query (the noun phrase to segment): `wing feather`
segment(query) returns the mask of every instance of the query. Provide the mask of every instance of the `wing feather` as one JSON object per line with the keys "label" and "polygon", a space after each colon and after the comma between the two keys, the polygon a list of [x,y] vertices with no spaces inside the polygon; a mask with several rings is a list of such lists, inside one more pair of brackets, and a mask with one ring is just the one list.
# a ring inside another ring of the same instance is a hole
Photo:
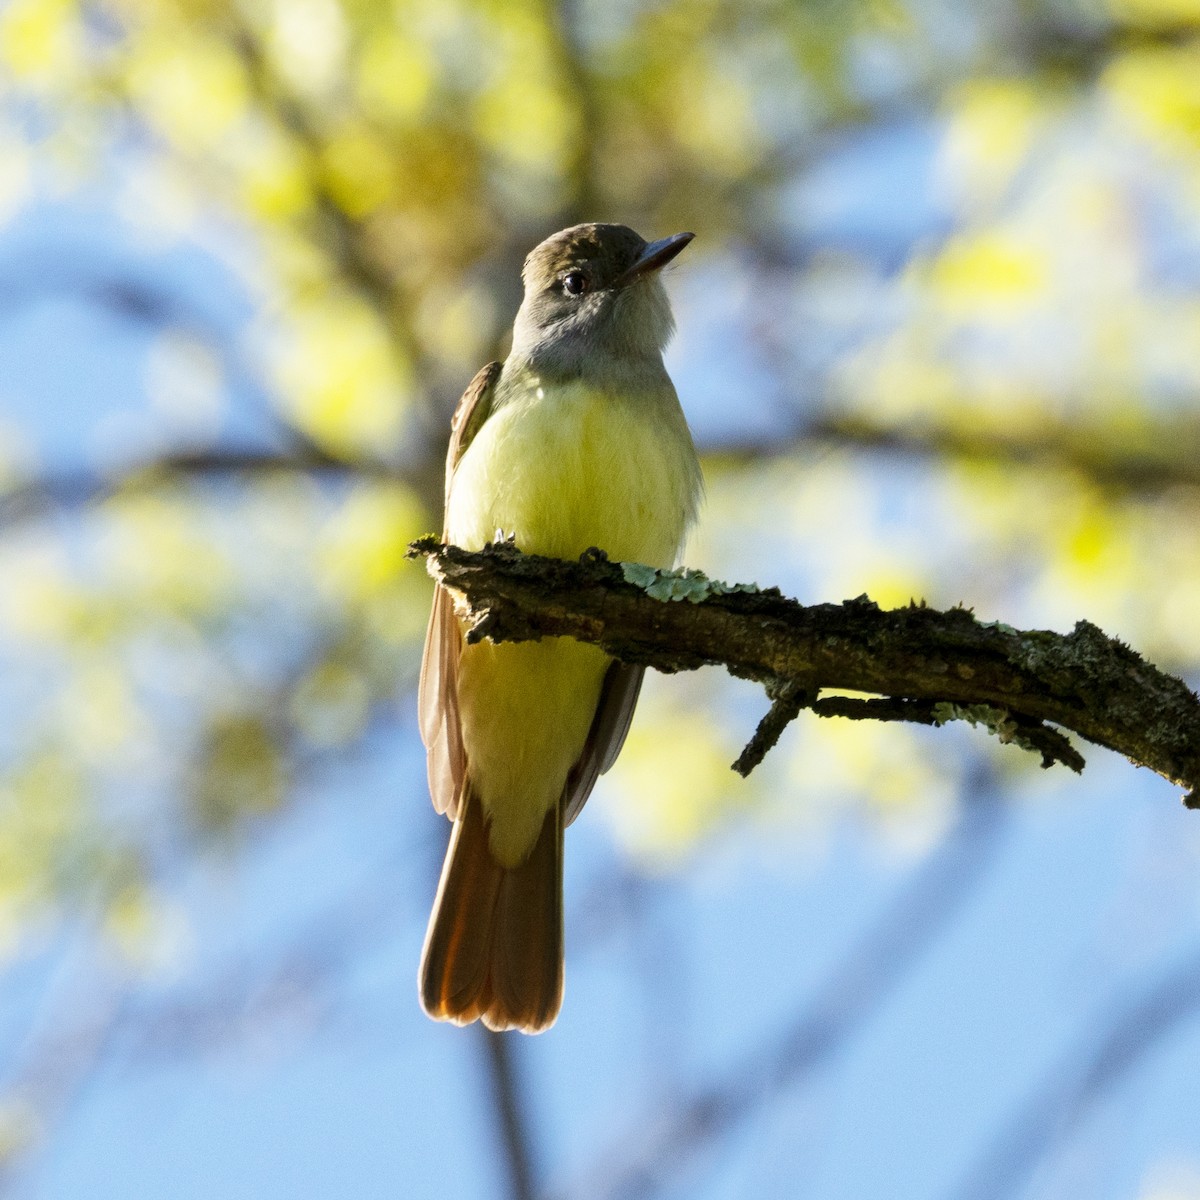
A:
{"label": "wing feather", "polygon": [[[418,694],[419,729],[426,748],[430,794],[436,810],[456,819],[466,768],[457,695],[458,663],[462,647],[462,634],[449,593],[439,586],[435,590],[423,654]],[[446,465],[445,495],[447,506],[453,475],[459,460],[490,413],[496,384],[503,365],[494,361],[481,369],[463,394],[453,418]]]}
{"label": "wing feather", "polygon": [[605,676],[597,709],[583,750],[568,778],[564,793],[564,825],[570,824],[583,808],[599,776],[610,768],[618,757],[628,732],[642,683],[644,668],[613,660]]}

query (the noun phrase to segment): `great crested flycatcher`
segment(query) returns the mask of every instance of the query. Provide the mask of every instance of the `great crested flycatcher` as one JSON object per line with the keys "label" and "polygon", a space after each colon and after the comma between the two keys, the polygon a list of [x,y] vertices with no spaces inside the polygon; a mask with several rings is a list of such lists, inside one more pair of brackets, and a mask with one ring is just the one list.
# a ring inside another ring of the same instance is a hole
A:
{"label": "great crested flycatcher", "polygon": [[[444,540],[472,551],[505,534],[526,552],[568,559],[597,546],[614,559],[671,568],[677,560],[702,492],[701,472],[689,430],[661,356],[674,324],[659,271],[693,239],[687,232],[650,243],[621,224],[582,224],[552,235],[531,252],[523,268],[524,292],[507,361],[486,365],[470,383],[454,416],[446,469]],[[421,673],[419,710],[433,804],[455,822],[427,933],[420,972],[420,998],[429,1016],[465,1024],[480,1018],[490,1029],[544,1030],[557,1018],[563,989],[562,834],[621,750],[640,688],[643,669],[620,663],[593,646],[560,637],[518,644],[466,643],[450,594],[440,586],[435,594]]]}

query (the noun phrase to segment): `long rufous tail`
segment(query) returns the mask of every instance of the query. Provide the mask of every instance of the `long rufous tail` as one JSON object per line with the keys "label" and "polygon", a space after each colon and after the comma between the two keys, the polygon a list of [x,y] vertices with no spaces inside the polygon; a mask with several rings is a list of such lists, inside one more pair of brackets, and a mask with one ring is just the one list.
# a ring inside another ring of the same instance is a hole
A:
{"label": "long rufous tail", "polygon": [[481,805],[468,781],[463,792],[426,937],[419,977],[422,1006],[431,1017],[465,1024],[480,1018],[492,1030],[542,1031],[553,1024],[561,1004],[563,985],[563,937],[562,892],[563,830],[560,802],[547,814],[537,841],[528,858],[516,868],[504,868],[492,855]]}

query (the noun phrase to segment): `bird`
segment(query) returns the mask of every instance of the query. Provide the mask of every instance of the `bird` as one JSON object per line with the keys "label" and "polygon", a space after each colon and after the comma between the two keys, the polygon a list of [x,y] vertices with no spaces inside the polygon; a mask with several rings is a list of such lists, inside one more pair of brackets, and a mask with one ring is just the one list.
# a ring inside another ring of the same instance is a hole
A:
{"label": "bird", "polygon": [[[443,541],[473,551],[504,536],[525,552],[570,560],[595,547],[614,560],[670,569],[677,564],[700,503],[704,484],[693,439],[662,356],[675,326],[661,272],[695,236],[686,232],[649,242],[623,224],[587,223],[560,230],[537,245],[523,263],[524,290],[506,360],[485,365],[466,388],[453,417],[446,463]],[[618,662],[597,647],[560,636],[519,643],[468,642],[450,591],[436,586],[421,668],[418,705],[432,804],[454,822],[420,961],[419,994],[424,1011],[435,1019],[535,1034],[552,1026],[560,1010],[564,981],[563,834],[622,748],[639,693],[644,668]]]}

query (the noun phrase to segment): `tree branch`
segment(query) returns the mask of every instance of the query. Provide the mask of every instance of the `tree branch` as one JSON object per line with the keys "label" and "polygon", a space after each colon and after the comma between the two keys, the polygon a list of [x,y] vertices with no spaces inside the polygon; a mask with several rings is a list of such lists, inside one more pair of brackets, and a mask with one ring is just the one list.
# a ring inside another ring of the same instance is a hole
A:
{"label": "tree branch", "polygon": [[[959,719],[984,726],[1001,739],[1040,754],[1044,767],[1059,761],[1079,772],[1085,763],[1057,726],[1107,748],[1187,789],[1188,806],[1200,808],[1200,699],[1180,680],[1164,673],[1084,619],[1068,635],[981,623],[965,608],[937,611],[918,604],[885,612],[865,596],[841,604],[801,605],[775,590],[717,583],[696,572],[663,572],[633,564],[610,563],[600,551],[590,551],[576,563],[525,555],[508,543],[471,553],[429,538],[412,543],[410,557],[426,557],[430,574],[457,595],[460,612],[471,622],[467,640],[522,641],[563,635],[600,646],[616,658],[671,673],[712,664],[764,685],[777,708],[738,762],[749,769],[764,754],[787,721],[806,706],[821,715],[941,723]],[[819,695],[826,689],[867,693],[883,699]]]}
{"label": "tree branch", "polygon": [[1200,487],[1200,424],[1193,417],[1156,419],[1133,431],[1094,422],[1058,420],[1045,413],[1035,430],[959,426],[937,421],[886,424],[862,415],[827,411],[808,416],[798,411],[794,422],[766,436],[727,440],[705,447],[707,456],[740,466],[795,454],[807,447],[831,447],[865,451],[877,451],[939,462],[987,463],[1075,472],[1115,495],[1156,496],[1174,489]]}
{"label": "tree branch", "polygon": [[418,470],[378,460],[339,458],[297,437],[289,449],[202,448],[170,452],[143,462],[133,462],[113,474],[85,468],[39,475],[0,493],[0,528],[34,519],[59,506],[73,507],[99,503],[122,491],[140,487],[151,488],[188,481],[263,478],[281,475],[306,475],[315,479],[395,481],[420,489],[423,481]]}
{"label": "tree branch", "polygon": [[511,1036],[495,1032],[480,1025],[477,1031],[486,1060],[496,1119],[505,1156],[510,1200],[533,1200],[536,1195],[530,1134],[514,1061],[514,1045]]}

